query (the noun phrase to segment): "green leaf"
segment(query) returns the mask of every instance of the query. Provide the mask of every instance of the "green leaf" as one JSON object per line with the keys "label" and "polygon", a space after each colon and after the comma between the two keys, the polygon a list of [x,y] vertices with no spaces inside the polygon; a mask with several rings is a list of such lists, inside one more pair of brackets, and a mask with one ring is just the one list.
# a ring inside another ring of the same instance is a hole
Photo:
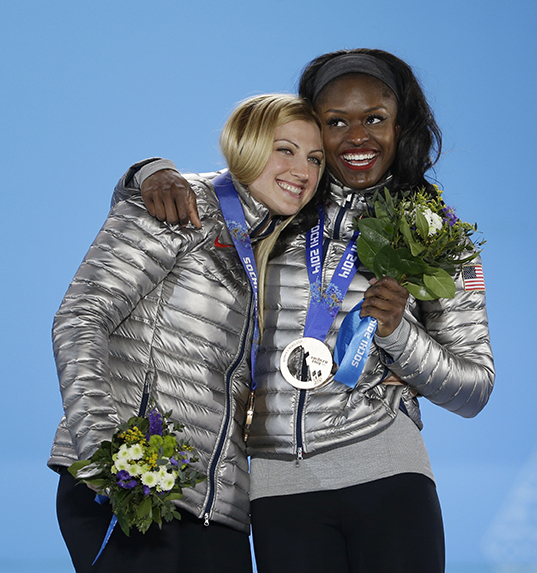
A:
{"label": "green leaf", "polygon": [[413,256],[417,256],[421,254],[426,248],[425,246],[418,243],[412,240],[413,241],[409,241],[409,245],[411,252]]}
{"label": "green leaf", "polygon": [[142,518],[150,513],[152,508],[152,502],[150,498],[151,497],[146,497],[140,504],[136,512],[136,516],[139,518]]}
{"label": "green leaf", "polygon": [[402,284],[416,299],[421,300],[433,300],[437,298],[434,294],[429,292],[423,284],[418,284],[416,280],[416,282],[407,281]]}
{"label": "green leaf", "polygon": [[435,293],[437,298],[453,298],[456,290],[455,283],[452,277],[444,270],[440,268],[431,269],[431,267],[423,277],[423,280],[426,288],[431,292]]}
{"label": "green leaf", "polygon": [[415,241],[414,236],[410,227],[406,219],[402,218],[400,221],[400,230],[406,241],[411,250],[413,256],[417,256],[422,253],[425,248],[424,246]]}
{"label": "green leaf", "polygon": [[405,276],[417,275],[421,275],[427,268],[427,264],[420,259],[412,255],[411,251],[406,248],[400,248],[396,250],[396,251],[400,259],[400,268],[402,272]]}
{"label": "green leaf", "polygon": [[74,462],[68,469],[69,473],[74,477],[76,478],[77,476],[77,472],[81,469],[87,466],[91,463],[89,460],[79,460],[81,461]]}
{"label": "green leaf", "polygon": [[401,218],[399,222],[399,227],[402,234],[407,241],[407,242],[411,242],[413,241],[413,237],[412,232],[406,218]]}
{"label": "green leaf", "polygon": [[384,187],[384,198],[388,212],[393,216],[393,215],[395,211],[395,207],[393,199],[387,187]]}
{"label": "green leaf", "polygon": [[384,203],[380,201],[375,201],[374,204],[375,215],[378,219],[389,220],[388,212]]}
{"label": "green leaf", "polygon": [[130,537],[130,525],[128,521],[122,516],[118,514],[116,514],[117,519],[120,526],[122,530],[127,537]]}
{"label": "green leaf", "polygon": [[165,500],[169,501],[181,499],[183,496],[183,494],[181,493],[171,493],[165,496]]}
{"label": "green leaf", "polygon": [[142,533],[145,534],[150,527],[152,523],[152,519],[148,518],[145,518],[139,522],[137,526],[138,530]]}
{"label": "green leaf", "polygon": [[373,269],[377,277],[388,276],[392,277],[399,281],[403,276],[400,270],[401,266],[401,261],[397,252],[389,245],[384,245],[378,252],[374,260],[374,267]]}
{"label": "green leaf", "polygon": [[368,269],[372,270],[373,268],[375,256],[378,249],[374,248],[364,239],[360,236],[357,241],[356,246],[358,256],[362,264],[366,266]]}
{"label": "green leaf", "polygon": [[415,211],[416,217],[416,225],[418,232],[422,238],[427,239],[429,232],[429,225],[426,218],[418,207]]}
{"label": "green leaf", "polygon": [[128,503],[129,500],[126,498],[130,497],[130,490],[123,489],[119,491],[115,490],[112,493],[113,497],[112,498],[114,502],[115,503],[119,506],[121,506],[124,502]]}
{"label": "green leaf", "polygon": [[390,242],[391,236],[386,229],[386,223],[378,219],[361,219],[358,223],[361,234],[365,240],[373,246],[380,248]]}

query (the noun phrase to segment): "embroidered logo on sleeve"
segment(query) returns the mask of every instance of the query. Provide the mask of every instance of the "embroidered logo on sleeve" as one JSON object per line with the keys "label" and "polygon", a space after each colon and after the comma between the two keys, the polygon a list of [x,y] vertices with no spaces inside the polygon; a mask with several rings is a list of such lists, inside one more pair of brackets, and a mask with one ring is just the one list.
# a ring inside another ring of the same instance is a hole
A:
{"label": "embroidered logo on sleeve", "polygon": [[217,236],[215,239],[214,243],[215,247],[220,248],[232,247],[235,245],[231,244],[226,244],[222,243],[219,241],[219,237]]}
{"label": "embroidered logo on sleeve", "polygon": [[471,291],[475,290],[482,291],[486,290],[482,265],[468,265],[463,267],[463,275],[464,287],[466,291]]}

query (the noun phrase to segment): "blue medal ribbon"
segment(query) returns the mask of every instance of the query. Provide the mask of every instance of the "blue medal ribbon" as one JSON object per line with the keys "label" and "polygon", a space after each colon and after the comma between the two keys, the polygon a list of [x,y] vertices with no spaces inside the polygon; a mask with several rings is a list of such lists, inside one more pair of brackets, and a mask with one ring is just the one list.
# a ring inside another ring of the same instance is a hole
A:
{"label": "blue medal ribbon", "polygon": [[250,282],[254,298],[254,332],[251,353],[251,391],[254,392],[257,386],[254,377],[259,342],[258,305],[258,276],[256,264],[243,208],[232,180],[231,173],[227,171],[213,179],[214,189],[219,200],[222,213],[236,250]]}
{"label": "blue medal ribbon", "polygon": [[[103,541],[99,551],[92,564],[92,566],[94,565],[101,555],[110,538],[118,521],[118,520],[115,514],[112,517]],[[103,505],[109,501],[109,499],[106,495],[97,494],[95,497],[95,501],[101,505]]]}
{"label": "blue medal ribbon", "polygon": [[335,380],[353,388],[361,374],[370,351],[371,346],[377,326],[377,320],[369,316],[361,318],[360,313],[363,300],[347,314],[343,321],[339,330],[334,351],[334,360],[339,367],[335,376]]}
{"label": "blue medal ribbon", "polygon": [[[311,297],[304,332],[304,337],[312,337],[324,342],[330,328],[339,311],[344,298],[360,264],[356,249],[356,241],[360,232],[355,232],[349,242],[326,289],[322,293],[322,268],[323,250],[324,210],[319,209],[319,223],[307,233],[306,242],[307,266],[311,292]],[[347,316],[343,322],[339,331],[334,354],[334,360],[339,367],[334,379],[352,388],[356,385],[365,364],[377,324],[376,319],[370,317],[360,318],[361,302]]]}

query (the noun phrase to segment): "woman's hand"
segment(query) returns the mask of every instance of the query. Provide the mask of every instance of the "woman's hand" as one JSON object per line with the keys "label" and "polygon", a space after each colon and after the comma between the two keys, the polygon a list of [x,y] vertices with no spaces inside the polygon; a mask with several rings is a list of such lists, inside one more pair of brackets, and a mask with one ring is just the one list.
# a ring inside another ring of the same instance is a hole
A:
{"label": "woman's hand", "polygon": [[187,225],[190,221],[197,229],[202,227],[197,209],[196,198],[190,186],[189,182],[176,171],[169,169],[164,169],[157,172],[145,179],[141,187],[142,198],[149,213],[160,220],[173,224]]}
{"label": "woman's hand", "polygon": [[409,294],[407,290],[403,287],[394,279],[390,277],[384,277],[379,280],[373,279],[370,281],[371,285],[364,294],[364,300],[362,304],[361,317],[370,316],[377,319],[378,323],[377,332],[378,336],[385,337],[390,335],[399,325],[403,316]]}

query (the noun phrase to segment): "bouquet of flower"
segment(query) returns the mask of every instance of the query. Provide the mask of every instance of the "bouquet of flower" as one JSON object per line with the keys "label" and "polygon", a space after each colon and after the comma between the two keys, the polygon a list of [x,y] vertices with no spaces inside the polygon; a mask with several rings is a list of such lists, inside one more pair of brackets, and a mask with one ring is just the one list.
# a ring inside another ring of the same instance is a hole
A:
{"label": "bouquet of flower", "polygon": [[453,298],[455,294],[455,283],[452,276],[462,266],[476,257],[485,241],[472,242],[471,237],[477,230],[477,225],[463,222],[455,215],[454,211],[443,202],[440,189],[436,188],[438,196],[432,197],[423,190],[401,193],[395,200],[386,188],[383,194],[377,191],[368,205],[370,210],[355,223],[361,232],[357,242],[357,251],[360,259],[377,277],[390,276],[396,279],[416,298],[422,300],[432,300],[440,298]]}
{"label": "bouquet of flower", "polygon": [[171,424],[168,420],[172,412],[162,414],[153,406],[146,417],[133,417],[126,423],[119,426],[110,441],[104,441],[91,459],[76,462],[70,466],[69,471],[78,480],[98,487],[100,491],[110,499],[115,516],[125,534],[129,535],[131,527],[135,526],[140,532],[145,533],[154,521],[161,526],[162,520],[169,521],[181,517],[172,501],[182,498],[182,487],[192,487],[206,478],[189,464],[198,460],[193,455],[193,448],[187,443],[178,441],[176,434],[184,429],[180,424]]}

